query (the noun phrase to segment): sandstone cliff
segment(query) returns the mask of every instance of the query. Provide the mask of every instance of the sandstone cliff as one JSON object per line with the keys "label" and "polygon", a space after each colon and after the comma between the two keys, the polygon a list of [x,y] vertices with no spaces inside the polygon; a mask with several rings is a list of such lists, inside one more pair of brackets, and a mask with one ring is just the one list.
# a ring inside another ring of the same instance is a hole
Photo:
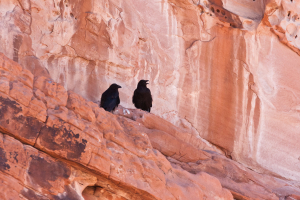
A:
{"label": "sandstone cliff", "polygon": [[0,53],[0,183],[2,199],[71,199],[100,200],[145,199],[233,199],[233,195],[237,199],[291,199],[300,197],[300,189],[296,182],[288,181],[265,175],[258,174],[227,158],[211,145],[200,138],[190,129],[185,129],[177,127],[155,115],[138,110],[126,109],[120,106],[113,114],[105,111],[96,104],[87,100],[72,91],[67,92],[63,86],[44,76],[34,77],[32,73],[6,57]]}
{"label": "sandstone cliff", "polygon": [[[90,172],[86,165],[91,161],[79,161],[80,150],[72,153],[68,149],[83,149],[84,145],[80,143],[81,137],[74,144],[69,141],[58,146],[51,143],[44,147],[49,141],[38,140],[42,129],[32,127],[55,126],[56,130],[65,130],[66,123],[71,124],[86,134],[95,137],[100,133],[104,134],[104,128],[94,127],[98,115],[95,110],[101,94],[113,81],[125,87],[121,89],[121,105],[127,108],[133,108],[131,101],[132,92],[140,79],[150,79],[150,88],[154,97],[153,112],[156,116],[120,108],[115,114],[120,117],[102,112],[102,120],[107,116],[115,121],[106,129],[118,130],[125,126],[121,119],[140,120],[141,128],[129,120],[130,127],[138,133],[145,133],[149,139],[148,144],[163,154],[174,169],[188,171],[188,177],[203,171],[218,178],[222,185],[236,195],[261,199],[273,194],[272,198],[283,198],[295,193],[300,184],[299,112],[300,94],[300,72],[299,1],[295,0],[173,0],[163,1],[118,0],[0,0],[0,52],[18,64],[5,65],[10,62],[2,55],[3,60],[0,84],[0,91],[20,103],[7,102],[7,96],[3,97],[3,102],[17,106],[17,111],[6,111],[5,119],[16,119],[28,125],[11,125],[9,130],[3,129],[3,134],[9,134],[24,144],[33,146],[72,168],[75,162],[80,164],[78,169],[96,177],[97,169]],[[165,198],[147,189],[129,186],[128,192],[134,188],[140,198],[153,195],[153,198]],[[21,185],[16,191],[20,193],[22,187],[31,188],[26,180],[16,176]],[[34,154],[26,153],[26,164],[22,165],[23,171],[29,168],[28,162]],[[1,157],[6,164],[7,155],[15,155],[6,149]],[[118,189],[102,191],[127,191],[127,183]],[[176,178],[172,182],[181,189],[190,184],[178,186]],[[32,120],[21,116],[33,116],[38,121]],[[62,132],[63,138],[74,138]],[[218,152],[227,156],[216,155],[210,151]],[[122,146],[107,136],[107,140]],[[161,141],[173,141],[167,145]],[[81,112],[80,117],[72,112]],[[86,154],[83,159],[88,159],[90,155]],[[167,121],[160,125],[162,118]],[[163,131],[166,135],[152,130]],[[215,191],[213,195],[223,195]],[[274,177],[282,179],[275,182]],[[145,191],[152,195],[141,194]],[[263,174],[260,178],[256,172]],[[280,180],[291,180],[286,183]],[[191,181],[196,185],[201,183]],[[60,183],[55,183],[58,189]],[[44,194],[38,189],[38,194]],[[248,175],[243,174],[245,169]]]}
{"label": "sandstone cliff", "polygon": [[121,90],[121,105],[132,108],[131,95],[139,79],[150,79],[150,88],[154,97],[153,112],[176,125],[184,127],[189,126],[201,137],[225,151],[228,156],[248,167],[261,173],[275,174],[288,179],[300,180],[299,156],[300,156],[298,127],[300,122],[299,113],[300,85],[299,81],[300,67],[298,26],[299,0],[179,0],[157,1],[129,0],[1,0],[0,5],[0,52],[19,63],[34,74],[50,77],[68,90],[72,90],[90,101],[97,102],[105,89],[114,82],[126,87]]}

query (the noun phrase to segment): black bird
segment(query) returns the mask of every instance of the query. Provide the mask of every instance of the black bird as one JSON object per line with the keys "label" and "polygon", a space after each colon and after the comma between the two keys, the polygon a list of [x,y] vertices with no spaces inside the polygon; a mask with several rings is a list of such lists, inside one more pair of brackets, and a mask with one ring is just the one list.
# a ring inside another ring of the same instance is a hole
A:
{"label": "black bird", "polygon": [[150,90],[147,88],[148,80],[140,80],[137,86],[137,88],[134,92],[133,99],[132,97],[132,101],[136,108],[142,109],[142,110],[150,112],[152,105],[152,98]]}
{"label": "black bird", "polygon": [[119,105],[120,101],[118,89],[122,87],[114,83],[112,84],[111,84],[109,88],[102,94],[101,98],[100,107],[104,108],[105,110],[110,112],[112,111]]}

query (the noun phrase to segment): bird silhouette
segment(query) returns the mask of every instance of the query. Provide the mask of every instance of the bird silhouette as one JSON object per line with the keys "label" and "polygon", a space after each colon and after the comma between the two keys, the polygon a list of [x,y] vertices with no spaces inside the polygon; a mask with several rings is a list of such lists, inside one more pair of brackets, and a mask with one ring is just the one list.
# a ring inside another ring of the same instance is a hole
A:
{"label": "bird silhouette", "polygon": [[101,98],[100,107],[104,108],[107,111],[111,112],[119,105],[120,101],[118,89],[122,87],[114,83],[112,84],[111,84],[109,88],[102,94]]}
{"label": "bird silhouette", "polygon": [[145,111],[146,111],[150,112],[152,105],[152,98],[151,93],[149,89],[148,87],[147,89],[148,80],[140,80],[137,86],[137,87],[134,92],[132,99],[132,101],[136,108],[141,109]]}

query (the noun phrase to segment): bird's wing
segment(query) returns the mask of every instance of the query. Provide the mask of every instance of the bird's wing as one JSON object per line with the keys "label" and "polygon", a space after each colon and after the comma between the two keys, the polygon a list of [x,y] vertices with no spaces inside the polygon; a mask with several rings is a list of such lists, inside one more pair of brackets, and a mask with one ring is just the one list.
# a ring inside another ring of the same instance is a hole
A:
{"label": "bird's wing", "polygon": [[101,99],[100,107],[102,107],[106,110],[108,111],[112,111],[120,102],[119,96],[118,92],[110,91],[105,91],[102,96]]}
{"label": "bird's wing", "polygon": [[104,108],[108,93],[107,94],[107,90],[102,94],[100,103],[100,107],[103,107]]}
{"label": "bird's wing", "polygon": [[141,108],[141,101],[142,95],[139,89],[137,88],[134,92],[134,94],[132,98],[132,102],[135,106],[137,108]]}
{"label": "bird's wing", "polygon": [[138,94],[136,93],[138,93],[137,90],[136,88],[132,97],[132,102],[134,105],[137,100],[137,98]]}

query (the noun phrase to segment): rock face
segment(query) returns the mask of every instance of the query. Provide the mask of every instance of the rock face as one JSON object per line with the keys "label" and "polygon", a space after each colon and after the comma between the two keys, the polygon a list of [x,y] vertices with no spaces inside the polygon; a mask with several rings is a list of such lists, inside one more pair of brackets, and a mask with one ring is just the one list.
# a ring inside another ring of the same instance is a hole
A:
{"label": "rock face", "polygon": [[300,194],[299,185],[295,182],[283,180],[266,175],[262,175],[252,171],[218,153],[216,148],[197,136],[191,129],[177,127],[157,116],[140,110],[127,109],[120,106],[114,114],[107,112],[96,104],[71,91],[67,92],[62,86],[51,79],[43,76],[35,77],[28,71],[2,54],[0,54],[0,76],[4,85],[10,86],[0,91],[0,185],[2,193],[2,199],[53,199],[92,200],[161,199],[225,199],[280,199],[297,198]]}
{"label": "rock face", "polygon": [[[182,134],[178,146],[183,141],[189,145],[188,149],[193,148],[221,149],[227,156],[258,172],[297,181],[300,180],[299,116],[300,88],[299,76],[300,68],[298,26],[299,2],[295,0],[263,0],[259,1],[239,0],[171,0],[167,1],[117,0],[53,0],[1,0],[0,5],[0,51],[13,60],[21,64],[26,70],[13,71],[11,75],[1,76],[1,91],[20,101],[27,109],[27,115],[37,116],[39,123],[26,118],[28,123],[39,124],[43,133],[40,137],[45,139],[55,131],[44,127],[40,122],[52,125],[58,123],[57,130],[66,127],[67,133],[60,133],[66,138],[71,127],[57,120],[58,116],[65,121],[71,120],[82,132],[87,125],[72,117],[74,112],[80,112],[80,118],[92,123],[97,117],[91,106],[80,97],[73,99],[69,97],[80,95],[90,101],[97,102],[105,89],[114,82],[124,87],[120,90],[121,106],[132,108],[131,98],[135,87],[140,79],[149,79],[153,99],[153,113],[188,131],[197,141]],[[50,141],[36,140],[39,131],[25,132],[25,128],[20,128],[20,136],[14,136],[29,145],[36,143],[44,151],[58,152],[56,145],[44,146]],[[84,144],[79,136],[77,143],[61,145],[83,148]],[[76,157],[81,153],[64,152],[59,154]],[[196,162],[190,158],[181,158],[181,162],[189,161]],[[15,78],[17,72],[23,73],[19,80]],[[203,158],[201,154],[195,153],[194,157]],[[201,137],[214,145],[208,145]],[[171,140],[170,136],[163,136],[167,139]],[[172,154],[165,152],[168,157]],[[37,77],[33,83],[33,76]]]}
{"label": "rock face", "polygon": [[[88,200],[101,199],[214,199],[232,199],[232,193],[222,187],[218,179],[203,172],[195,174],[191,174],[179,167],[172,166],[165,156],[152,147],[151,143],[146,133],[152,131],[143,126],[146,132],[140,131],[138,123],[121,116],[117,116],[105,111],[96,104],[88,101],[74,92],[68,92],[59,84],[55,83],[52,79],[41,76],[33,79],[27,77],[34,77],[31,73],[0,53],[0,69],[1,77],[8,87],[6,91],[0,91],[0,144],[0,170],[1,190],[4,194],[1,199],[84,199]],[[181,161],[195,161],[208,159],[210,154],[191,146],[190,149],[183,148],[178,152],[174,149],[170,149],[171,156]],[[196,154],[186,155],[183,150],[193,150]],[[182,146],[187,145],[183,141]]]}

